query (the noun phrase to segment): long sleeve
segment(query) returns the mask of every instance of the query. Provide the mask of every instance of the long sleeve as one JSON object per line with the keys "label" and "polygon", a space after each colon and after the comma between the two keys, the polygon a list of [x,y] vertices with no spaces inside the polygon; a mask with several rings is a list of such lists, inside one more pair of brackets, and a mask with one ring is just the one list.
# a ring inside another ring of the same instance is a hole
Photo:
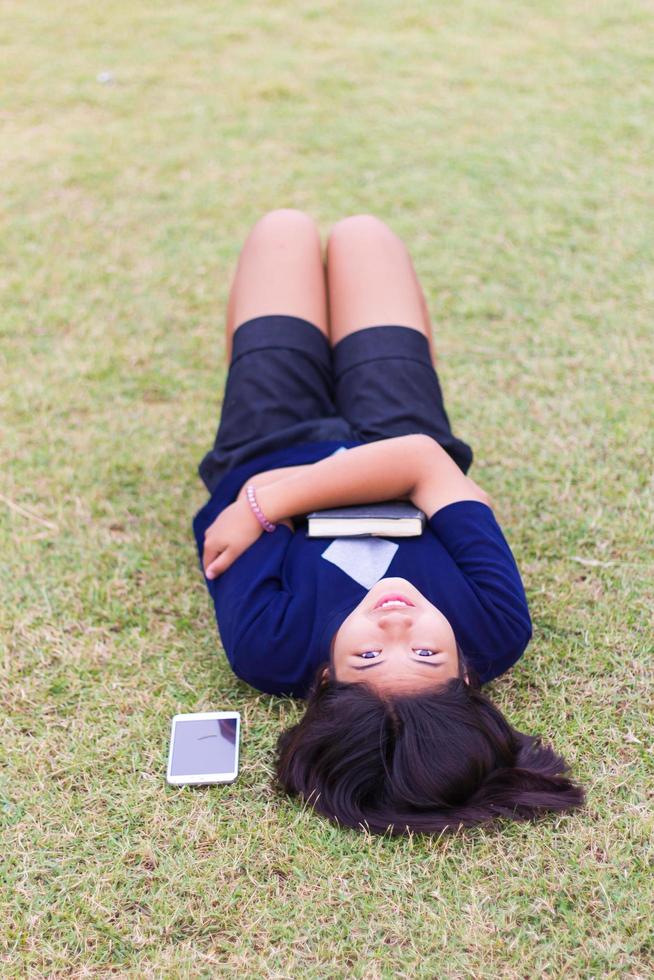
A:
{"label": "long sleeve", "polygon": [[429,519],[430,526],[465,578],[484,614],[484,643],[471,652],[483,681],[499,675],[516,661],[524,651],[532,635],[532,625],[523,584],[516,562],[506,539],[490,507],[478,501],[459,501],[441,509]]}
{"label": "long sleeve", "polygon": [[[281,524],[273,534],[264,534],[249,548],[219,577],[205,582],[214,604],[217,625],[226,655],[236,675],[257,689],[273,694],[294,694],[299,690],[304,690],[309,680],[305,675],[306,668],[302,645],[309,642],[310,629],[283,577],[283,561],[294,532]],[[197,528],[196,537],[200,567],[204,531],[199,534]]]}

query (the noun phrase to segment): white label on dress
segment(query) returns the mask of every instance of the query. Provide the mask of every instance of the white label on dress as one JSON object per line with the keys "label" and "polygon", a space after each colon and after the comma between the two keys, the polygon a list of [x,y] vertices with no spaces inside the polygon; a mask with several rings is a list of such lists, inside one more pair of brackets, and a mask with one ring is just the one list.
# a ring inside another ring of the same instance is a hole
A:
{"label": "white label on dress", "polygon": [[337,538],[322,552],[322,557],[332,563],[365,588],[369,589],[384,576],[399,546],[398,544],[382,538],[359,538],[355,539]]}

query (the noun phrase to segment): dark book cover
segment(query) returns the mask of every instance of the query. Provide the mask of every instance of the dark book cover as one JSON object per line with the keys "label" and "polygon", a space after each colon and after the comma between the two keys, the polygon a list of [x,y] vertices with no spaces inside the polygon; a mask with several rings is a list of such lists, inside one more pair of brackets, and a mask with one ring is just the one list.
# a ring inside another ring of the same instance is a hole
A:
{"label": "dark book cover", "polygon": [[426,515],[411,503],[402,501],[390,501],[373,504],[356,505],[313,511],[307,515],[309,537],[337,536],[419,536],[423,532],[426,521]]}
{"label": "dark book cover", "polygon": [[324,519],[392,519],[396,520],[403,519],[425,519],[424,513],[410,502],[398,501],[388,501],[380,503],[361,505],[356,505],[315,511],[308,514],[307,519],[318,517]]}

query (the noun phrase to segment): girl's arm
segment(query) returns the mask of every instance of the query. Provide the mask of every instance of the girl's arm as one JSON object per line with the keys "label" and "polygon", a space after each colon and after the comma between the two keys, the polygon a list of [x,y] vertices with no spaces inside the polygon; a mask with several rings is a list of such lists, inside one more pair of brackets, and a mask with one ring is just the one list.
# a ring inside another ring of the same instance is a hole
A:
{"label": "girl's arm", "polygon": [[[470,478],[466,477],[450,457],[434,439],[422,434],[413,434],[365,444],[331,456],[257,487],[257,500],[266,517],[274,523],[287,523],[290,518],[317,509],[408,498],[429,517],[447,504],[463,500],[477,500],[490,505],[489,498]],[[208,579],[218,576],[261,535],[261,527],[243,496],[225,509],[206,531],[203,562]]]}
{"label": "girl's arm", "polygon": [[[304,471],[310,468],[314,464],[302,464],[299,465],[273,469],[261,472],[253,476],[243,484],[238,494],[236,499],[241,501],[246,499],[246,489],[249,484],[253,484],[257,490],[263,486],[287,477],[290,475],[297,475],[300,471]],[[294,524],[290,518],[283,518],[278,522],[285,525],[291,530],[294,531]]]}
{"label": "girl's arm", "polygon": [[432,437],[422,434],[414,434],[368,443],[328,457],[311,465],[305,470],[260,487],[257,491],[258,502],[268,519],[274,522],[317,509],[407,498],[431,517],[441,507],[460,500],[477,500],[489,504],[489,497],[470,478],[466,477],[445,450]]}
{"label": "girl's arm", "polygon": [[246,481],[239,492],[237,499],[243,499],[246,495],[246,488],[248,484],[252,483],[257,489],[262,486],[286,478],[291,475],[296,475],[301,472],[307,471],[313,464],[312,463],[278,468],[264,471],[256,474]]}

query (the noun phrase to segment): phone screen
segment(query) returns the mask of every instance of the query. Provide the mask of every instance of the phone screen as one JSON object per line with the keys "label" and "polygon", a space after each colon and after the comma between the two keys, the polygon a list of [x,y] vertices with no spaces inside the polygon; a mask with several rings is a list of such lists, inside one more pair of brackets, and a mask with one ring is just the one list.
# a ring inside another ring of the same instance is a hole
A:
{"label": "phone screen", "polygon": [[237,756],[237,730],[238,720],[234,718],[216,718],[212,719],[180,719],[176,720],[170,767],[170,776],[176,777],[224,774],[235,773]]}

